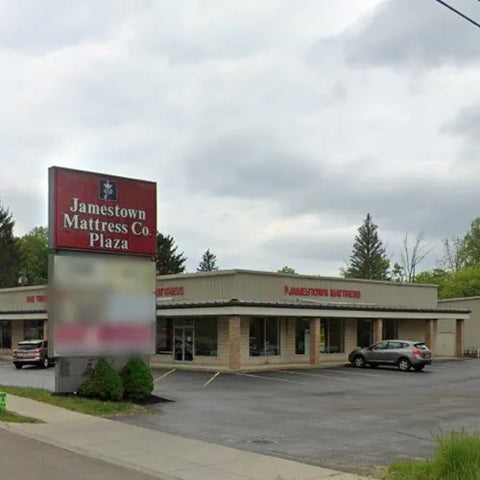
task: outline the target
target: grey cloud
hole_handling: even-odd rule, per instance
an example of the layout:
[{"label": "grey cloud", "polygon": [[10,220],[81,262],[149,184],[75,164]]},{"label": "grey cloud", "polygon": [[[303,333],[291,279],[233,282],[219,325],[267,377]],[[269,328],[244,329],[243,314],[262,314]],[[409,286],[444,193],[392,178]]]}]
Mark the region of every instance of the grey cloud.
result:
[{"label": "grey cloud", "polygon": [[[388,0],[383,3],[367,18],[352,27],[335,39],[322,39],[312,47],[312,55],[319,57],[326,48],[340,48],[349,63],[361,66],[399,67],[409,65],[439,66],[444,63],[463,65],[480,62],[480,52],[479,30],[435,1],[423,0]],[[468,16],[480,21],[480,6],[477,1],[459,0],[449,2]]]},{"label": "grey cloud", "polygon": [[480,137],[480,113],[479,106],[471,107],[460,110],[454,119],[443,126],[439,131],[442,132],[461,135],[467,137],[476,143]]}]

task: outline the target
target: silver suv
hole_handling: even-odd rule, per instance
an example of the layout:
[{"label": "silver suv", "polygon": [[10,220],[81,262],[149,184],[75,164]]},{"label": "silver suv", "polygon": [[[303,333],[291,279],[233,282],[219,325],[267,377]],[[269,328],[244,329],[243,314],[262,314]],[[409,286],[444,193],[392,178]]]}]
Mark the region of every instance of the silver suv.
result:
[{"label": "silver suv", "polygon": [[368,365],[374,368],[379,365],[396,365],[402,371],[407,371],[412,368],[416,371],[422,370],[426,365],[431,364],[432,360],[431,352],[424,342],[416,342],[404,340],[385,340],[365,348],[357,348],[349,354],[349,361],[356,367],[360,368]]},{"label": "silver suv", "polygon": [[48,340],[28,340],[19,342],[12,355],[14,364],[17,369],[21,369],[25,365],[36,365],[45,368],[47,368],[55,362],[48,357]]}]

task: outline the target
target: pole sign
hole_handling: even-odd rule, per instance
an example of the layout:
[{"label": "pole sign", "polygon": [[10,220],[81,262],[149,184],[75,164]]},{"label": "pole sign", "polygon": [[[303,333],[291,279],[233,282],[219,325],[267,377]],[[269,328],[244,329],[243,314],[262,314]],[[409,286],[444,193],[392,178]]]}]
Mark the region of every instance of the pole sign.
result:
[{"label": "pole sign", "polygon": [[50,210],[49,214],[50,248],[57,250],[66,249],[93,252],[105,252],[121,254],[155,255],[156,249],[156,183],[57,167],[50,167],[49,172]]},{"label": "pole sign", "polygon": [[119,367],[132,355],[148,356],[154,352],[154,343],[156,312],[156,271],[154,257],[156,253],[156,183],[104,174],[55,167],[49,168],[49,245],[53,252],[49,260],[48,316],[49,320],[49,355],[57,358],[55,391],[60,392],[76,391],[88,375],[89,367],[100,356],[105,356]]}]

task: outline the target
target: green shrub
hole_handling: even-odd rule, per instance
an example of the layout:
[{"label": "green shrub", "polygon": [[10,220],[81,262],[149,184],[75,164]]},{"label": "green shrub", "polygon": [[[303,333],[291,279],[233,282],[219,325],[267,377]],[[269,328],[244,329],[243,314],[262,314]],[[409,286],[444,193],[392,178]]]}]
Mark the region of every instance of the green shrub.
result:
[{"label": "green shrub", "polygon": [[480,480],[480,433],[454,432],[437,439],[437,445],[433,459],[423,462],[418,462],[410,461],[398,462],[390,466],[387,474],[386,479],[399,480]]},{"label": "green shrub", "polygon": [[124,390],[121,379],[118,374],[108,361],[104,358],[99,358],[89,377],[81,386],[78,392],[82,396],[104,400],[121,401],[123,397]]},{"label": "green shrub", "polygon": [[153,378],[149,366],[140,358],[132,358],[123,368],[120,374],[124,389],[124,395],[128,400],[140,402],[146,400],[152,393],[154,386]]}]

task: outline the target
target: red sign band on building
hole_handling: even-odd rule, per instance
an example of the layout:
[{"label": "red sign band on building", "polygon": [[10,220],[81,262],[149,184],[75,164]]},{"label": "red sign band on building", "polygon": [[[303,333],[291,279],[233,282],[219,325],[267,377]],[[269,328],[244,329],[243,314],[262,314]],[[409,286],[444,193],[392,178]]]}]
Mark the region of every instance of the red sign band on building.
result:
[{"label": "red sign band on building", "polygon": [[167,287],[157,288],[156,291],[156,295],[159,297],[182,296],[184,295],[184,287],[182,286],[173,286],[171,287]]},{"label": "red sign band on building", "polygon": [[51,167],[49,171],[50,191],[51,191],[50,208],[51,248],[76,250],[149,255],[156,255],[156,184],[152,182],[55,167]]},{"label": "red sign band on building", "polygon": [[339,289],[317,288],[300,287],[294,286],[284,285],[284,295],[295,296],[323,297],[346,298],[361,299],[361,291],[357,290]]}]

